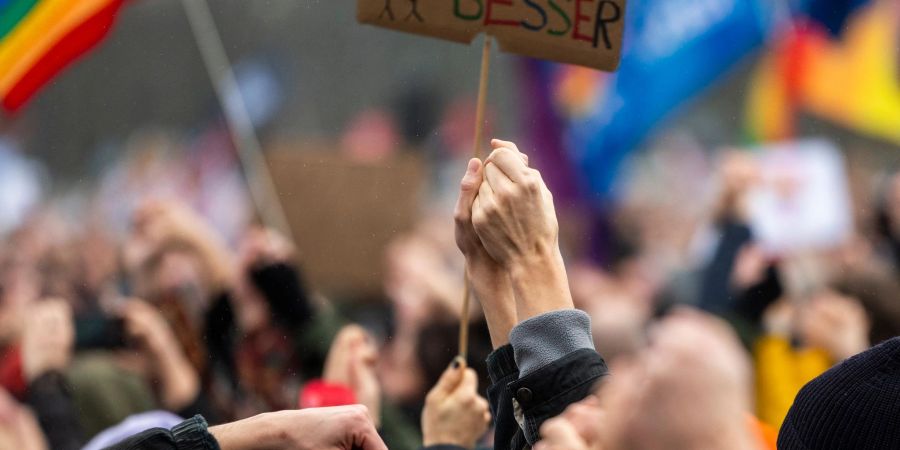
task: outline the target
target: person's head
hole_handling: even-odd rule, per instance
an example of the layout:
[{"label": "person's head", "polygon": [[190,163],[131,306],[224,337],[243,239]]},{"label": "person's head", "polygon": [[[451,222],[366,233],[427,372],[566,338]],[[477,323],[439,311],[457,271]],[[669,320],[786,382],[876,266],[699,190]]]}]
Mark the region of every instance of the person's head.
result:
[{"label": "person's head", "polygon": [[752,449],[758,444],[746,425],[750,407],[750,366],[748,357],[728,325],[710,316],[688,310],[679,310],[662,320],[651,332],[651,345],[630,361],[621,361],[612,367],[612,376],[605,381],[598,393],[599,400],[589,399],[571,408],[557,421],[548,423],[542,431],[546,440],[557,441],[556,447],[550,442],[544,448],[600,448],[606,450],[643,450],[673,448],[690,450],[711,448]]},{"label": "person's head", "polygon": [[732,330],[723,322],[695,311],[684,310],[676,312],[661,321],[651,333],[649,347],[634,361],[618,372],[603,389],[600,398],[607,397],[606,410],[614,416],[610,418],[610,436],[612,448],[629,449],[679,448],[684,449],[701,448],[715,442],[729,443],[729,448],[746,448],[749,438],[746,433],[745,416],[750,409],[751,376],[749,358]]},{"label": "person's head", "polygon": [[897,425],[898,412],[900,408],[900,338],[894,338],[853,357],[834,367],[806,385],[797,396],[780,430],[778,444],[779,450],[800,450],[813,449],[822,450],[851,448],[857,450],[896,448],[900,442],[900,429]]}]

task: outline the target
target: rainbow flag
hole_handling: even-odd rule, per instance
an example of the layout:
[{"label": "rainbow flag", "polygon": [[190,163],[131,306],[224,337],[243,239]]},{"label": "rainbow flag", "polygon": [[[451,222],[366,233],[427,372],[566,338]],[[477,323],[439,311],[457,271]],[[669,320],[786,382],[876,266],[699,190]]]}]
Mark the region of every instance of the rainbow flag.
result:
[{"label": "rainbow flag", "polygon": [[831,39],[826,29],[814,23],[798,23],[762,61],[754,74],[748,99],[746,130],[751,141],[776,141],[793,137],[795,114],[801,110],[865,134],[900,144],[900,63],[896,46],[900,39],[900,4],[892,0],[879,0],[860,10],[851,18],[840,40]]},{"label": "rainbow flag", "polygon": [[10,112],[16,112],[43,87],[58,74],[99,43],[109,32],[125,0],[0,0],[0,96],[3,108]]}]

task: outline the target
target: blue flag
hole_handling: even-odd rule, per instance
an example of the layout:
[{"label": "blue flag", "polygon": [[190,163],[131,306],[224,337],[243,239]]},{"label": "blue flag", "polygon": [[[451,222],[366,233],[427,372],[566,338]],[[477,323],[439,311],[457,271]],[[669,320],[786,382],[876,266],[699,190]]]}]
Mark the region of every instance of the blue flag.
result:
[{"label": "blue flag", "polygon": [[628,4],[625,41],[621,65],[591,114],[570,122],[567,136],[575,153],[574,160],[580,168],[592,197],[609,198],[617,174],[626,157],[653,129],[679,106],[703,92],[740,60],[762,45],[772,23],[771,0],[631,0]]}]

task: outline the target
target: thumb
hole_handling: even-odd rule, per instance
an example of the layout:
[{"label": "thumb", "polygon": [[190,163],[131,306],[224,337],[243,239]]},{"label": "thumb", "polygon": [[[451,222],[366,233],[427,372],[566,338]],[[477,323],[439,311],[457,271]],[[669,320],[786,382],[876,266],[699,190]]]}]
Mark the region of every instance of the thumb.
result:
[{"label": "thumb", "polygon": [[455,212],[457,217],[470,217],[472,205],[479,191],[483,178],[483,165],[480,159],[474,158],[469,161],[466,173],[461,182],[460,187],[460,193]]},{"label": "thumb", "polygon": [[434,391],[446,395],[448,395],[453,392],[464,378],[466,364],[464,358],[457,356],[441,376],[434,388]]}]

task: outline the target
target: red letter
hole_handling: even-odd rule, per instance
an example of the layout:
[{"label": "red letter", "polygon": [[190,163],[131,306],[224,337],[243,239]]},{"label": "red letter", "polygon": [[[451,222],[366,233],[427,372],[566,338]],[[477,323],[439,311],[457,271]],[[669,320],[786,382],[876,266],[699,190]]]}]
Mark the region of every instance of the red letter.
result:
[{"label": "red letter", "polygon": [[498,20],[492,18],[492,13],[493,5],[496,4],[512,6],[513,4],[512,0],[487,0],[486,6],[485,21],[485,25],[507,25],[517,27],[520,25],[520,22],[516,20]]},{"label": "red letter", "polygon": [[594,38],[591,36],[585,35],[579,32],[579,24],[586,21],[590,20],[590,16],[582,14],[582,2],[594,1],[592,0],[575,0],[575,18],[573,28],[573,40],[580,40],[592,43],[594,43]]}]

